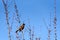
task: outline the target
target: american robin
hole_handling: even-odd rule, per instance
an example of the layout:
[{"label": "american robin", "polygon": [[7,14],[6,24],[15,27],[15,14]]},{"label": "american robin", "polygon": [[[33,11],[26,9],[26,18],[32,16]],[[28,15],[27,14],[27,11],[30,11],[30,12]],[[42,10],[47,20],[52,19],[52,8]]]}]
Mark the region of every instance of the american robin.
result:
[{"label": "american robin", "polygon": [[22,31],[24,28],[25,24],[23,23],[16,32],[17,34],[18,31]]}]

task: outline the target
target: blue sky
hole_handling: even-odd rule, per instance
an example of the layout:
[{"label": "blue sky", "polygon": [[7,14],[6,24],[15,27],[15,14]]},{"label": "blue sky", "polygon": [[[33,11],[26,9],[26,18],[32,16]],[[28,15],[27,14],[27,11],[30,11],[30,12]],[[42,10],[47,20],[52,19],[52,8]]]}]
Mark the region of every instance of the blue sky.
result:
[{"label": "blue sky", "polygon": [[[25,40],[29,40],[29,36],[27,35],[29,35],[27,31],[26,30],[27,26],[28,28],[29,22],[28,24],[28,19],[30,19],[30,25],[32,29],[34,25],[34,35],[35,33],[34,40],[35,40],[36,37],[40,37],[41,39],[42,40],[47,40],[48,32],[43,20],[44,17],[45,20],[47,25],[49,26],[50,20],[50,12],[51,14],[51,26],[52,24],[51,29],[52,29],[51,34],[51,40],[54,40],[54,31],[53,22],[54,18],[53,20],[54,16],[54,0],[15,0],[15,1],[17,5],[18,8],[21,21],[22,24],[24,22],[26,25],[24,31],[23,29],[24,33]],[[5,12],[4,7],[2,1],[3,0],[0,0],[0,40],[8,40],[8,30],[6,22]],[[13,20],[12,20],[13,16],[13,15],[16,16],[16,15],[12,14],[16,12],[14,12],[14,8],[13,4],[14,6],[13,2],[14,0],[10,0],[9,2],[8,0],[9,9],[8,7],[10,20],[9,23],[10,21],[10,25],[12,21],[14,22],[12,28],[12,30],[11,35],[13,40],[15,40],[16,36],[15,38],[16,25],[20,26],[18,25],[21,25],[15,22],[17,21]],[[60,33],[60,21],[59,23],[60,19],[60,0],[56,0],[56,9],[57,23],[57,39],[59,40],[60,39],[60,35],[59,37]],[[19,35],[20,37],[22,36],[20,35]],[[27,30],[28,30],[28,29],[27,28]],[[21,35],[21,32],[20,33]]]}]

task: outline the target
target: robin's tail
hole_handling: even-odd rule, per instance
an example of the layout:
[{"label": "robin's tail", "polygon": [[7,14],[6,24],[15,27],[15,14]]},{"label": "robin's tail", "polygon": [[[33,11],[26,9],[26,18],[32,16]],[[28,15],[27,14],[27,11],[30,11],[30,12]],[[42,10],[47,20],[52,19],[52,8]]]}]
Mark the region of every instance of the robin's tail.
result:
[{"label": "robin's tail", "polygon": [[16,34],[18,31],[20,30],[16,30]]}]

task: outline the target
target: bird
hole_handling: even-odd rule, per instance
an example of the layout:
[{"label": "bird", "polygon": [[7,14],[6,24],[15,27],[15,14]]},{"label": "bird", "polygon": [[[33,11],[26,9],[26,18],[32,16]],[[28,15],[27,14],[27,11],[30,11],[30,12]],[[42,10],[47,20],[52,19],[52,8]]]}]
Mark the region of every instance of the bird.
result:
[{"label": "bird", "polygon": [[25,26],[24,22],[19,28],[20,29],[16,30],[16,34],[19,30],[19,32],[23,30]]}]

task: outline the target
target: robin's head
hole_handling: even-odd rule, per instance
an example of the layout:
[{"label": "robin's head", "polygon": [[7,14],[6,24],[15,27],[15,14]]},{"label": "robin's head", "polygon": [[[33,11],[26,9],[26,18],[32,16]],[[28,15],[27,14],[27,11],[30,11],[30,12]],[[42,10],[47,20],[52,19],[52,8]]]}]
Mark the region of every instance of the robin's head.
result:
[{"label": "robin's head", "polygon": [[25,25],[24,22],[23,25]]}]

